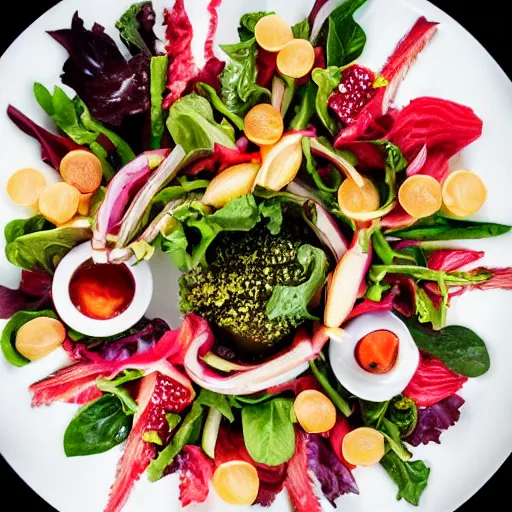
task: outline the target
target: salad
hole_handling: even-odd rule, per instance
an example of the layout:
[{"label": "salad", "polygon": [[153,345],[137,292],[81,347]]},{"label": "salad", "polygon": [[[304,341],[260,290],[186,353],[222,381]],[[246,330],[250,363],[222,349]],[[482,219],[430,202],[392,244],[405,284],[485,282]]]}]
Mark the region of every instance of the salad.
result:
[{"label": "salad", "polygon": [[[221,0],[211,0],[208,9],[209,29],[202,68],[196,64],[191,48],[193,29],[182,0],[164,11],[165,42],[154,35],[155,13],[151,2],[136,3],[121,15],[116,25],[129,59],[99,23],[87,28],[77,12],[68,28],[47,33],[69,53],[60,78],[67,89],[34,83],[34,97],[56,126],[51,133],[11,105],[6,113],[17,127],[40,143],[42,160],[60,174],[62,181],[49,185],[40,170],[24,168],[11,176],[6,187],[11,200],[32,212],[30,217],[11,221],[5,228],[7,260],[23,270],[19,290],[0,287],[0,317],[7,320],[0,342],[5,360],[17,367],[33,364],[59,348],[68,352],[69,365],[30,387],[33,408],[64,402],[81,406],[64,433],[63,448],[68,457],[91,456],[122,445],[122,454],[104,511],[121,511],[137,481],[145,474],[152,482],[179,473],[181,506],[206,501],[211,487],[227,504],[270,506],[284,489],[298,512],[322,511],[321,497],[333,504],[345,494],[358,493],[357,476],[367,466],[381,464],[397,488],[397,498],[418,506],[433,468],[414,457],[413,447],[439,442],[443,432],[457,423],[465,400],[458,394],[467,381],[487,373],[491,361],[484,341],[469,328],[447,324],[447,310],[456,297],[471,291],[512,288],[512,269],[479,267],[484,252],[450,247],[450,241],[489,238],[510,232],[512,226],[467,220],[486,203],[486,185],[476,172],[451,167],[452,158],[481,136],[483,123],[473,109],[446,99],[420,97],[403,106],[393,101],[404,78],[436,33],[439,24],[420,16],[379,71],[356,64],[368,37],[353,16],[367,0],[316,1],[308,17],[292,26],[277,12],[252,12],[240,18],[239,41],[213,48]],[[143,317],[152,291],[147,263],[158,251],[166,254],[182,274],[175,286],[183,319],[174,331],[164,319]]]}]

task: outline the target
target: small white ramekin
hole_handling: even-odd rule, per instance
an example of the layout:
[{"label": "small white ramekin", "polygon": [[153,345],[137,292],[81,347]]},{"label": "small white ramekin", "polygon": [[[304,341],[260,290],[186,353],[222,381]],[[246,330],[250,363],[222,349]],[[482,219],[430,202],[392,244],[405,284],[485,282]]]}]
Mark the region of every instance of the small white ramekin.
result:
[{"label": "small white ramekin", "polygon": [[145,314],[151,301],[153,293],[153,280],[151,271],[147,262],[141,262],[136,265],[125,264],[134,279],[135,287],[135,294],[132,302],[126,310],[118,316],[107,320],[91,319],[80,312],[71,301],[70,292],[70,282],[77,269],[84,263],[92,258],[92,247],[89,241],[76,247],[67,254],[58,265],[54,275],[52,287],[52,296],[57,313],[64,323],[81,334],[94,337],[107,337],[122,333],[137,323]]}]

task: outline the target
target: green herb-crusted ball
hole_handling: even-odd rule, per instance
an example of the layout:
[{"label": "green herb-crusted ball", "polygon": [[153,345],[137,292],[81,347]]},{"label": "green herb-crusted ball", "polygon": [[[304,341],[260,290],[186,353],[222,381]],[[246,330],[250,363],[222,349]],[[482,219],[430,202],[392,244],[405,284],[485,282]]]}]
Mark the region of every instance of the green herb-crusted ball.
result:
[{"label": "green herb-crusted ball", "polygon": [[278,235],[272,235],[264,228],[257,228],[248,233],[240,234],[229,234],[221,237],[215,249],[210,265],[205,269],[199,268],[187,273],[180,279],[181,309],[183,313],[194,312],[206,318],[214,328],[230,337],[239,347],[255,352],[274,345],[292,333],[296,323],[291,319],[282,318],[270,320],[266,313],[266,305],[276,285],[297,286],[308,280],[304,267],[297,261],[297,253],[302,242],[294,238],[289,232],[283,231]]}]

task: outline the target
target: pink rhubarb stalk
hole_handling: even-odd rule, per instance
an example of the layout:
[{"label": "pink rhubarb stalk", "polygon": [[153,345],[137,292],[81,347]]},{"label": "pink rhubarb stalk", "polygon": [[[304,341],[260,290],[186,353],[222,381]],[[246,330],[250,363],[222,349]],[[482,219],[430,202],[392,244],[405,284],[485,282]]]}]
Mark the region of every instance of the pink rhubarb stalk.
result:
[{"label": "pink rhubarb stalk", "polygon": [[373,98],[363,109],[355,122],[343,130],[336,140],[335,147],[340,148],[347,142],[355,141],[361,137],[376,119],[385,115],[388,111],[397,93],[399,86],[404,79],[415,60],[436,33],[438,24],[427,21],[425,17],[420,17],[408,34],[402,39],[384,67],[380,73],[389,83],[386,87],[381,87]]},{"label": "pink rhubarb stalk", "polygon": [[328,287],[326,305],[324,315],[324,323],[326,327],[333,328],[341,326],[346,320],[350,314],[358,297],[359,290],[371,263],[372,255],[372,247],[368,230],[363,228],[357,231],[350,247],[339,262],[333,274],[332,279]]}]

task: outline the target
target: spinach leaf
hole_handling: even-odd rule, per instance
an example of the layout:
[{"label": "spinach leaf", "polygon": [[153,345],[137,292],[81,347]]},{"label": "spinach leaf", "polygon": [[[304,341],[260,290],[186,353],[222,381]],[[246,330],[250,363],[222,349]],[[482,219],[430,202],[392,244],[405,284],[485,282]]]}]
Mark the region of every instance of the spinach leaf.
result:
[{"label": "spinach leaf", "polygon": [[177,179],[181,185],[174,185],[163,189],[153,198],[152,203],[165,205],[173,201],[182,197],[191,192],[208,188],[210,181],[208,180],[197,180],[187,181],[185,177],[182,177]]},{"label": "spinach leaf", "polygon": [[331,66],[326,69],[315,68],[312,73],[312,80],[318,87],[318,89],[315,102],[316,112],[322,123],[333,136],[336,134],[337,128],[337,123],[333,116],[329,113],[328,106],[328,101],[330,96],[336,87],[340,84],[341,78],[341,71],[339,67],[335,66]]},{"label": "spinach leaf", "polygon": [[3,329],[0,341],[1,348],[5,358],[11,364],[18,367],[24,366],[30,363],[30,361],[19,353],[15,347],[16,334],[23,325],[36,318],[43,317],[47,317],[57,319],[56,314],[50,310],[46,310],[42,311],[19,311],[12,316]]},{"label": "spinach leaf", "polygon": [[386,415],[392,423],[396,425],[400,431],[401,437],[404,438],[408,437],[415,430],[418,419],[418,409],[416,403],[409,398],[399,395],[391,400]]},{"label": "spinach leaf", "polygon": [[175,143],[181,145],[188,154],[195,150],[205,149],[212,150],[215,143],[231,148],[235,149],[234,138],[228,136],[222,126],[215,121],[212,108],[208,100],[194,93],[183,97],[174,103],[170,109],[167,124],[170,133]]},{"label": "spinach leaf", "polygon": [[299,95],[300,99],[298,104],[295,108],[295,115],[290,124],[290,130],[303,130],[307,128],[316,111],[316,105],[315,105],[317,93],[317,87],[314,82],[310,81],[301,88]]},{"label": "spinach leaf", "polygon": [[410,227],[393,229],[386,231],[386,235],[405,240],[434,241],[477,239],[489,238],[502,235],[511,231],[512,226],[491,223],[461,220],[444,217],[439,214],[435,214],[434,216],[419,220]]},{"label": "spinach leaf", "polygon": [[486,373],[490,367],[490,358],[485,343],[475,332],[468,328],[460,326],[449,326],[437,331],[422,326],[414,319],[402,318],[419,348],[440,359],[448,368],[461,375],[468,377],[477,377]]},{"label": "spinach leaf", "polygon": [[299,22],[292,26],[292,31],[295,39],[302,39],[309,40],[310,36],[310,26],[308,18],[306,18],[300,22]]},{"label": "spinach leaf", "polygon": [[54,226],[41,215],[37,215],[26,219],[17,219],[10,222],[5,226],[4,233],[5,239],[7,244],[13,242],[21,236],[42,231],[46,231],[54,228]]},{"label": "spinach leaf", "polygon": [[226,66],[220,78],[222,98],[228,110],[238,115],[243,116],[251,108],[265,98],[270,98],[271,94],[269,90],[257,84],[257,77],[256,56],[258,49],[256,41],[254,37],[239,43],[228,45],[220,45],[221,49],[229,56],[231,60]]},{"label": "spinach leaf", "polygon": [[[30,271],[37,270],[42,270],[52,275],[59,261],[73,248],[79,243],[91,238],[92,234],[90,228],[69,227],[60,227],[54,229],[29,233],[19,236],[7,244],[5,249],[7,258],[10,263],[14,265]],[[14,227],[9,228],[9,237],[13,237]]]},{"label": "spinach leaf", "polygon": [[295,452],[295,433],[291,417],[293,400],[284,398],[277,398],[263,404],[247,406],[242,409],[242,423],[245,445],[250,455],[256,462],[270,466],[278,466],[290,460]]},{"label": "spinach leaf", "polygon": [[310,367],[314,375],[323,388],[327,395],[338,409],[348,418],[352,413],[352,410],[347,402],[335,388],[331,383],[331,379],[329,377],[329,372],[327,367],[326,369],[327,363],[320,357],[314,361],[310,361]]},{"label": "spinach leaf", "polygon": [[128,382],[140,379],[144,374],[144,372],[140,370],[125,370],[122,375],[112,380],[99,379],[95,382],[98,388],[105,393],[108,393],[118,397],[122,404],[124,413],[128,415],[136,414],[138,409],[137,403],[132,398],[127,390],[122,385]]},{"label": "spinach leaf", "polygon": [[337,192],[342,180],[340,172],[335,168],[331,168],[331,177],[332,187],[325,184],[317,169],[311,152],[310,139],[307,137],[303,137],[302,142],[302,147],[305,159],[306,159],[306,169],[308,173],[312,178],[317,188],[322,191],[329,193],[333,193]]},{"label": "spinach leaf", "polygon": [[91,455],[106,452],[126,439],[131,429],[132,418],[125,414],[120,400],[116,396],[106,395],[80,409],[67,428],[64,437],[64,450],[68,457]]},{"label": "spinach leaf", "polygon": [[258,394],[260,395],[242,396],[229,396],[228,399],[232,407],[239,409],[246,405],[254,405],[263,403],[274,397],[274,395],[268,394]]},{"label": "spinach leaf", "polygon": [[272,295],[267,304],[266,309],[267,316],[271,320],[282,317],[292,319],[298,322],[305,319],[315,320],[317,318],[311,315],[308,310],[309,303],[317,291],[325,283],[328,265],[327,257],[323,251],[307,244],[300,247],[297,254],[297,260],[303,266],[306,271],[311,269],[309,279],[301,285],[295,286],[285,286],[279,285],[274,288]]},{"label": "spinach leaf", "polygon": [[253,38],[255,31],[256,25],[261,18],[271,15],[276,13],[273,11],[266,12],[264,11],[260,11],[258,12],[248,13],[242,16],[240,20],[240,25],[238,29],[239,37],[242,42],[247,40]]},{"label": "spinach leaf", "polygon": [[147,469],[148,478],[152,483],[162,478],[165,470],[173,460],[190,441],[195,432],[197,423],[201,426],[203,414],[203,407],[194,401],[190,411],[184,419],[169,445],[160,452],[157,457],[149,465]]},{"label": "spinach leaf", "polygon": [[359,24],[355,22],[353,15],[367,0],[348,0],[342,4],[332,12],[328,19],[328,31],[326,47],[327,51],[327,65],[340,67],[350,63],[357,59],[361,54],[366,43],[366,34]]},{"label": "spinach leaf", "polygon": [[215,409],[221,413],[225,418],[232,422],[234,421],[234,416],[232,411],[231,406],[226,396],[204,389],[202,389],[198,397],[195,402],[201,405],[209,407]]},{"label": "spinach leaf", "polygon": [[413,456],[407,449],[402,442],[399,427],[385,417],[384,417],[381,424],[379,429],[386,439],[390,446],[392,451],[403,461],[408,461]]},{"label": "spinach leaf", "polygon": [[280,233],[283,223],[282,202],[280,198],[275,198],[262,202],[259,206],[259,212],[262,218],[268,218],[267,228],[272,235],[276,235]]},{"label": "spinach leaf", "polygon": [[430,470],[423,461],[403,462],[393,451],[389,451],[383,458],[380,463],[384,468],[395,483],[399,489],[397,496],[397,500],[404,499],[413,505],[418,506],[421,495],[427,486]]},{"label": "spinach leaf", "polygon": [[208,98],[214,108],[221,114],[231,121],[239,130],[244,131],[244,121],[241,117],[234,113],[228,110],[226,106],[218,95],[216,90],[212,87],[205,83],[201,82],[196,85],[197,91],[204,97]]},{"label": "spinach leaf", "polygon": [[207,216],[208,222],[216,228],[220,230],[241,231],[248,231],[254,228],[259,219],[258,214],[258,209],[253,195],[248,195],[232,200],[228,204],[211,215]]},{"label": "spinach leaf", "polygon": [[[85,128],[89,130],[105,136],[114,146],[120,158],[122,165],[126,165],[127,164],[136,158],[136,156],[128,144],[114,132],[104,126],[93,118],[84,102],[79,98],[77,97],[73,100],[75,105],[75,109],[80,117],[80,119]],[[96,148],[91,145],[91,149],[96,155]]]},{"label": "spinach leaf", "polygon": [[151,149],[160,149],[165,130],[165,123],[163,107],[163,95],[166,89],[169,60],[168,56],[151,57],[150,70],[150,85],[151,107]]}]

